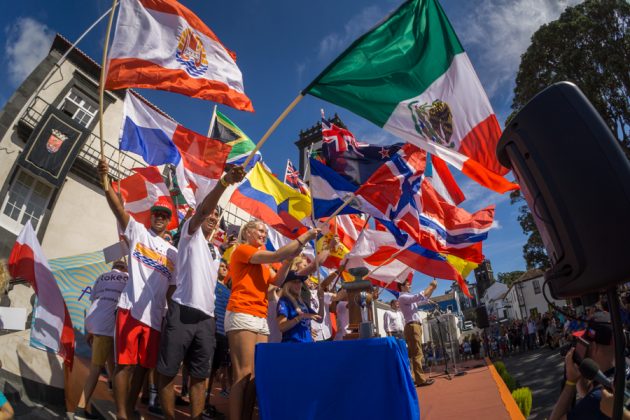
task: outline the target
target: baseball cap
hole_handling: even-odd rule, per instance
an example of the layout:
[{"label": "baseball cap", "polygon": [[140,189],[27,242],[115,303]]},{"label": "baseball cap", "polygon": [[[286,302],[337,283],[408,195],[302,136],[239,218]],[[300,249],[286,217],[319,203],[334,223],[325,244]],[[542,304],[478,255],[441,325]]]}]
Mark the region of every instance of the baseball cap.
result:
[{"label": "baseball cap", "polygon": [[304,275],[298,275],[296,271],[292,270],[290,270],[287,274],[287,275],[283,284],[285,284],[290,281],[294,281],[296,280],[302,282],[303,282],[308,279],[308,276]]},{"label": "baseball cap", "polygon": [[589,318],[587,328],[582,330],[576,331],[572,335],[576,337],[580,337],[590,342],[593,342],[604,345],[611,345],[612,343],[613,333],[610,314],[602,311],[603,312],[597,312]]},{"label": "baseball cap", "polygon": [[152,213],[159,211],[167,212],[170,218],[172,216],[172,212],[171,205],[166,198],[167,197],[159,197],[158,199],[153,205],[150,209],[151,213]]}]

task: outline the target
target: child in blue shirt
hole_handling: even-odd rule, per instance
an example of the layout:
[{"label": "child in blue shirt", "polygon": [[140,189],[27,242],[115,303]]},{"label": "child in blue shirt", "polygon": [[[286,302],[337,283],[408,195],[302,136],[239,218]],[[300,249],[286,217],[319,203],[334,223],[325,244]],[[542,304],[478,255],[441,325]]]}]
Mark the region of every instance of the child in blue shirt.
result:
[{"label": "child in blue shirt", "polygon": [[[289,271],[282,287],[282,297],[279,299],[277,307],[277,320],[279,328],[282,333],[282,342],[314,342],[311,332],[311,320],[321,323],[322,317],[314,311],[302,300],[301,295],[302,284],[309,276],[298,275],[295,271]],[[320,309],[324,307],[321,294],[320,299]]]}]

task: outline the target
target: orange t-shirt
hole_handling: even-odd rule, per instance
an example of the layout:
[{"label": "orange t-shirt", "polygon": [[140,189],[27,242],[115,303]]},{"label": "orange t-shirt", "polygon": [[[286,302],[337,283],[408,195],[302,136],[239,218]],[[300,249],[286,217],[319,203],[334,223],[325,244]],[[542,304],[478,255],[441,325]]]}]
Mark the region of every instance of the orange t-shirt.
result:
[{"label": "orange t-shirt", "polygon": [[262,318],[266,318],[268,302],[267,295],[268,286],[272,282],[273,278],[267,264],[253,264],[249,263],[251,257],[260,249],[248,244],[240,244],[233,252],[230,261],[228,276],[232,278],[232,289],[229,301],[227,307],[228,311],[248,314]]}]

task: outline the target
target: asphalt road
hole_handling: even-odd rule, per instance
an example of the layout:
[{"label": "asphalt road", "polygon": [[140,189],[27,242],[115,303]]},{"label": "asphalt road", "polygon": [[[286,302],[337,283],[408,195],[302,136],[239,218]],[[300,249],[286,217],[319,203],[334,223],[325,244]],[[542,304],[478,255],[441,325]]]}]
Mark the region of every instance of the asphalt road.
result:
[{"label": "asphalt road", "polygon": [[532,391],[533,396],[532,400],[532,409],[528,418],[540,420],[546,419],[549,415],[560,393],[560,387],[563,382],[564,361],[560,355],[558,350],[550,350],[547,348],[520,353],[502,359],[506,366],[507,370],[518,382],[520,387],[529,387]]}]

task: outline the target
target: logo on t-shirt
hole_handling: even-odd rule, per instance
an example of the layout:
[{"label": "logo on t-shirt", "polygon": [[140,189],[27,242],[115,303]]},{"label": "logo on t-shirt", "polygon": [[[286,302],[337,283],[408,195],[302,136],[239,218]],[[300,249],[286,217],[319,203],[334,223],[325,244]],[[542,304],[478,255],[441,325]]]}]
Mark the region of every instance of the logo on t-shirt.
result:
[{"label": "logo on t-shirt", "polygon": [[174,263],[165,255],[161,254],[141,243],[137,243],[132,254],[134,258],[135,258],[144,265],[161,273],[170,281],[172,277],[172,272],[174,268]]}]

